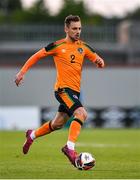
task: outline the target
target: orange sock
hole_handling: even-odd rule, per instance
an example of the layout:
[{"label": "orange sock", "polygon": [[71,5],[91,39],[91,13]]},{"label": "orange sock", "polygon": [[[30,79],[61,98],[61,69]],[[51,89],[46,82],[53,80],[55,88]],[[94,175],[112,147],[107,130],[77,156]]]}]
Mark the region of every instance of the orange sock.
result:
[{"label": "orange sock", "polygon": [[51,133],[53,130],[51,126],[51,121],[47,122],[41,126],[41,127],[36,130],[35,131],[35,136],[36,138],[44,135],[47,134]]},{"label": "orange sock", "polygon": [[80,120],[76,119],[74,119],[71,124],[69,130],[68,142],[69,141],[74,142],[75,143],[80,133],[81,128],[82,124],[82,122]]}]

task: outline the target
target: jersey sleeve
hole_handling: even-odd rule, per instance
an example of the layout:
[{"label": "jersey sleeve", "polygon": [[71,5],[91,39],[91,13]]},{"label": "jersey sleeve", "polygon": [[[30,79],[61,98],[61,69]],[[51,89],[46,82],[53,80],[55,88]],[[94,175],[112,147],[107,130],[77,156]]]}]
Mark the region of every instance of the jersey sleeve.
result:
[{"label": "jersey sleeve", "polygon": [[46,51],[43,47],[42,49],[41,49],[31,56],[26,62],[21,69],[21,72],[26,73],[28,70],[29,69],[38,61],[42,58],[46,56],[47,56]]},{"label": "jersey sleeve", "polygon": [[55,42],[49,44],[45,47],[46,53],[46,55],[55,55],[56,53],[57,47],[56,49],[57,46]]},{"label": "jersey sleeve", "polygon": [[84,46],[85,44],[85,57],[87,57],[90,61],[95,62],[96,62],[97,59],[100,58],[97,54],[94,49],[87,44],[85,42]]},{"label": "jersey sleeve", "polygon": [[45,47],[41,49],[31,56],[26,62],[23,66],[21,70],[23,73],[26,73],[28,70],[29,69],[38,61],[42,58],[46,57],[50,55],[54,55],[55,53],[54,47],[55,49],[55,46],[56,48],[55,43],[51,43],[49,44]]}]

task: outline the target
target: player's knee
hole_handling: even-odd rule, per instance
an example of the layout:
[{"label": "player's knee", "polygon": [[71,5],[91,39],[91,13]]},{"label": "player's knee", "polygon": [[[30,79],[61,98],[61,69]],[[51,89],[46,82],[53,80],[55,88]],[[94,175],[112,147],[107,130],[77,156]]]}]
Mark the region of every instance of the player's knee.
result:
[{"label": "player's knee", "polygon": [[87,112],[83,107],[79,107],[79,108],[75,110],[74,115],[75,117],[83,121],[85,121],[87,118]]},{"label": "player's knee", "polygon": [[83,115],[84,120],[86,120],[88,115],[86,110],[84,108]]}]

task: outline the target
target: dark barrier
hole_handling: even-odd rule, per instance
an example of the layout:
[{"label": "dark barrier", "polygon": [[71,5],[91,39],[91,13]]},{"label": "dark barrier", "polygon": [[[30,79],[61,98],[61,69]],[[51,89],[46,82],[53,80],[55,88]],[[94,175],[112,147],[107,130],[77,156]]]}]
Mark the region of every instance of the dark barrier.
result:
[{"label": "dark barrier", "polygon": [[[84,127],[89,128],[95,127],[112,128],[121,128],[128,127],[139,128],[140,126],[140,107],[135,107],[127,108],[112,106],[111,107],[101,108],[88,108],[87,107],[88,117],[85,123],[84,122]],[[42,109],[41,107],[41,124],[45,123],[45,122],[53,119],[56,113],[56,108],[47,107],[43,107]],[[73,119],[71,119],[67,122],[66,126],[67,128],[72,120]]]}]

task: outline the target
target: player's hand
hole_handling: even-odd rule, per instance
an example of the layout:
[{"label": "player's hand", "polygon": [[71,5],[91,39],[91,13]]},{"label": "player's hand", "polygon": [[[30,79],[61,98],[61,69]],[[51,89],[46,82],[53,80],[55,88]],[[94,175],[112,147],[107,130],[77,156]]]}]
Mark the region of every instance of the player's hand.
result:
[{"label": "player's hand", "polygon": [[16,76],[15,81],[16,85],[19,86],[22,82],[23,84],[24,77],[24,73],[23,72],[19,72]]},{"label": "player's hand", "polygon": [[104,67],[104,63],[103,59],[100,58],[96,60],[95,63],[98,68],[103,68]]}]

